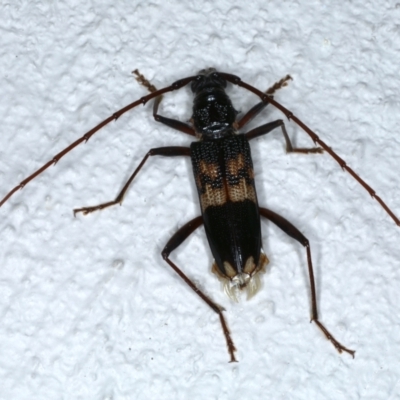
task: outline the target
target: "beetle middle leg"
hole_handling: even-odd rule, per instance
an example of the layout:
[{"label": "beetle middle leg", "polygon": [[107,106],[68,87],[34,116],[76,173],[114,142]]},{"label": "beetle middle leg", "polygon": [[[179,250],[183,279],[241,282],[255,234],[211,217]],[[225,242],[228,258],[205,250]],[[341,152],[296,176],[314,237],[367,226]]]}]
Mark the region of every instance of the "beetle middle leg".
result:
[{"label": "beetle middle leg", "polygon": [[219,315],[220,320],[230,356],[231,358],[230,362],[237,362],[234,353],[236,350],[230,332],[223,314],[224,308],[219,305],[212,300],[197,287],[182,271],[179,267],[169,259],[170,253],[174,250],[203,223],[203,217],[199,216],[186,224],[177,231],[168,242],[162,251],[162,257],[201,299],[215,312]]},{"label": "beetle middle leg", "polygon": [[190,148],[186,147],[174,146],[167,147],[163,147],[150,149],[141,162],[130,177],[120,192],[115,199],[115,200],[107,202],[94,206],[78,208],[73,210],[75,214],[81,212],[85,215],[89,213],[109,207],[118,204],[122,204],[124,196],[130,185],[149,157],[152,156],[157,155],[173,157],[174,156],[190,156]]},{"label": "beetle middle leg", "polygon": [[247,140],[250,140],[263,135],[267,134],[276,128],[281,127],[282,132],[286,143],[286,152],[289,153],[319,153],[317,154],[323,153],[323,149],[319,147],[309,148],[297,148],[293,146],[288,135],[283,120],[277,120],[260,126],[253,129],[246,133]]},{"label": "beetle middle leg", "polygon": [[311,292],[311,321],[315,322],[324,334],[328,340],[332,343],[339,353],[346,352],[350,354],[354,358],[355,351],[348,349],[335,339],[322,323],[318,320],[318,313],[316,293],[314,276],[310,246],[308,239],[293,225],[283,217],[268,209],[259,207],[259,210],[261,215],[272,222],[291,237],[303,245],[306,249]]}]

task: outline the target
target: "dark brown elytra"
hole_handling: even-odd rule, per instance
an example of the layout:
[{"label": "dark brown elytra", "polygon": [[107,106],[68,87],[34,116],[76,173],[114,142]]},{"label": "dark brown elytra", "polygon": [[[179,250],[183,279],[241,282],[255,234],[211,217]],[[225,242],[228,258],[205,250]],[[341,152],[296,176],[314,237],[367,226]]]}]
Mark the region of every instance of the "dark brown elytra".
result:
[{"label": "dark brown elytra", "polygon": [[[169,258],[170,254],[195,230],[203,224],[214,259],[213,271],[224,283],[227,294],[234,298],[239,290],[246,290],[249,298],[255,294],[260,286],[259,276],[268,262],[267,256],[262,252],[260,217],[266,218],[305,247],[309,274],[311,294],[311,318],[340,353],[344,351],[354,356],[354,351],[345,347],[334,338],[318,318],[317,301],[310,245],[308,239],[285,218],[268,209],[259,207],[254,184],[254,175],[249,144],[249,140],[267,134],[276,128],[280,128],[285,139],[287,152],[314,153],[327,152],[369,192],[396,223],[400,225],[399,219],[367,183],[363,180],[329,147],[306,125],[273,98],[275,91],[286,85],[291,76],[283,78],[264,93],[243,81],[238,76],[218,72],[212,68],[202,71],[197,75],[179,80],[158,91],[138,70],[134,71],[138,81],[148,89],[150,93],[116,112],[57,154],[49,161],[6,194],[0,202],[0,207],[15,193],[81,143],[87,141],[100,129],[133,108],[154,99],[153,115],[156,120],[174,129],[198,138],[190,147],[170,146],[150,149],[128,180],[115,200],[94,206],[75,209],[73,214],[80,213],[87,214],[122,202],[127,189],[150,156],[158,155],[170,157],[180,156],[191,157],[202,213],[179,229],[168,242],[162,252],[163,258],[171,267],[205,303],[218,314],[226,341],[231,361],[236,361],[234,344],[223,313],[224,309],[198,288],[186,274]],[[243,134],[238,131],[268,105],[272,104],[303,129],[319,147],[309,148],[293,148],[282,119],[259,126]],[[194,94],[193,113],[190,124],[161,116],[158,110],[163,94],[180,89],[190,83]],[[248,90],[262,100],[239,118],[225,90],[228,82]]]}]

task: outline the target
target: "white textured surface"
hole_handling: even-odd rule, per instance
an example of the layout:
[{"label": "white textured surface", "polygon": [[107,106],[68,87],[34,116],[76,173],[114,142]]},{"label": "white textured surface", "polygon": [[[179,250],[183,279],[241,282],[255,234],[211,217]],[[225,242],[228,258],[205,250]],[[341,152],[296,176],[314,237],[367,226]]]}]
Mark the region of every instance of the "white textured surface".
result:
[{"label": "white textured surface", "polygon": [[[290,219],[311,241],[317,278],[321,318],[341,342],[357,350],[356,358],[338,354],[309,320],[309,293],[304,249],[268,223],[263,223],[264,247],[271,260],[262,291],[251,301],[233,305],[222,293],[218,282],[210,273],[211,258],[202,228],[172,256],[192,278],[225,308],[240,363],[230,365],[218,319],[163,262],[159,251],[176,229],[199,213],[189,160],[156,158],[147,163],[122,205],[87,217],[73,217],[72,208],[112,199],[149,148],[172,144],[187,145],[191,139],[151,120],[151,105],[138,108],[108,126],[10,199],[0,210],[0,399],[332,399],[395,399],[400,397],[400,290],[399,229],[365,191],[328,156],[285,155],[282,137],[277,131],[252,143],[260,203]],[[400,215],[399,124],[400,6],[395,1],[357,1],[333,4],[327,1],[215,1],[91,2],[3,1],[1,7],[0,196],[101,120],[145,93],[130,73],[138,67],[158,88],[210,66],[241,76],[243,80],[264,90],[289,72],[295,80],[275,97],[326,140]],[[187,120],[191,112],[190,91],[185,89],[165,97],[163,114]],[[257,101],[252,95],[234,87],[230,90],[235,106],[243,112]],[[288,124],[289,133],[299,145],[310,146],[308,136],[293,124]],[[283,116],[269,107],[251,126]]]}]

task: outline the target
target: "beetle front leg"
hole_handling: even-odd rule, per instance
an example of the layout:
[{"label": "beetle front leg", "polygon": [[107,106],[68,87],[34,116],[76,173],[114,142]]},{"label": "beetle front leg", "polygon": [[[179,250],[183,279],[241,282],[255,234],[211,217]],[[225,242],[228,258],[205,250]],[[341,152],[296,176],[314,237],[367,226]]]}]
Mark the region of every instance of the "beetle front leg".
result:
[{"label": "beetle front leg", "polygon": [[139,165],[135,170],[126,183],[118,195],[115,200],[107,202],[94,206],[78,208],[73,210],[74,214],[81,212],[86,215],[92,212],[106,208],[117,204],[121,205],[125,194],[129,187],[132,182],[147,160],[151,156],[158,155],[171,157],[174,156],[190,156],[190,148],[185,147],[173,146],[163,147],[150,149]]},{"label": "beetle front leg", "polygon": [[190,135],[192,136],[196,136],[195,130],[189,125],[181,121],[165,117],[158,114],[158,111],[159,105],[162,99],[162,96],[160,96],[155,99],[153,109],[153,116],[156,121],[168,126],[171,128]]},{"label": "beetle front leg", "polygon": [[[188,134],[192,136],[196,136],[194,129],[189,125],[178,120],[172,119],[159,115],[158,112],[159,105],[162,99],[162,96],[160,96],[155,99],[153,109],[153,116],[156,121],[161,123],[181,132]],[[156,87],[150,83],[150,82],[144,75],[140,73],[138,69],[136,69],[132,72],[136,75],[136,80],[143,86],[147,88],[150,93],[157,91]]]},{"label": "beetle front leg", "polygon": [[293,225],[283,217],[270,210],[260,207],[259,210],[261,215],[272,222],[291,237],[299,242],[306,248],[311,292],[311,321],[315,322],[327,338],[332,343],[339,353],[346,352],[350,354],[354,358],[355,351],[348,349],[335,339],[332,335],[318,319],[318,313],[316,293],[314,276],[310,246],[308,239]]},{"label": "beetle front leg", "polygon": [[[262,101],[254,106],[248,111],[236,122],[238,131],[240,129],[250,121],[262,111],[269,103]],[[288,81],[292,79],[290,75],[285,75],[287,76],[283,78],[277,82],[264,92],[266,94],[272,97],[276,91],[288,85]]]},{"label": "beetle front leg", "polygon": [[162,257],[187,284],[211,309],[219,315],[220,321],[222,326],[223,332],[225,336],[229,354],[231,359],[230,362],[237,362],[234,353],[236,349],[230,335],[230,332],[222,312],[225,309],[213,301],[196,286],[182,271],[179,267],[169,259],[170,253],[174,250],[203,223],[203,217],[199,216],[186,224],[177,231],[167,243],[162,252]]}]

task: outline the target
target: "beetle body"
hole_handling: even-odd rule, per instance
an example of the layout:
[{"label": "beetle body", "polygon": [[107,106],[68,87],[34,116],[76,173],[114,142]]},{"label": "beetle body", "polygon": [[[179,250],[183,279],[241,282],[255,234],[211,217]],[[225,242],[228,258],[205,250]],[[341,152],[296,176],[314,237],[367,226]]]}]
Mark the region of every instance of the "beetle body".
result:
[{"label": "beetle body", "polygon": [[246,288],[248,298],[256,293],[261,283],[257,273],[263,271],[268,259],[261,250],[261,236],[260,217],[254,180],[254,174],[250,148],[247,138],[242,134],[238,134],[234,126],[237,113],[225,91],[226,82],[216,75],[213,69],[201,71],[198,79],[192,83],[192,90],[195,94],[192,120],[196,133],[200,140],[191,144],[191,157],[194,175],[199,197],[206,235],[214,258],[213,271],[224,283],[225,292],[233,299],[237,299],[237,291]]},{"label": "beetle body", "polygon": [[[122,108],[87,132],[10,190],[0,202],[0,207],[15,193],[80,144],[86,142],[103,127],[139,105],[154,99],[153,115],[156,121],[198,139],[188,147],[173,146],[153,148],[148,151],[114,200],[93,206],[74,209],[74,213],[88,214],[121,203],[130,185],[150,156],[190,157],[200,202],[201,214],[184,225],[171,237],[162,251],[162,256],[167,263],[206,304],[219,316],[231,361],[236,361],[235,354],[236,349],[223,313],[224,308],[217,304],[190,279],[170,258],[170,254],[198,228],[203,224],[214,260],[212,271],[224,282],[225,291],[231,298],[237,299],[239,291],[244,289],[249,297],[255,294],[260,286],[260,275],[269,261],[262,250],[260,218],[264,218],[275,225],[305,248],[309,275],[311,298],[311,319],[339,352],[346,352],[354,356],[354,351],[347,348],[337,341],[318,318],[317,298],[310,244],[308,239],[290,222],[275,212],[258,205],[249,140],[265,135],[280,127],[286,143],[286,151],[308,154],[325,152],[333,157],[341,167],[361,184],[399,226],[400,220],[366,182],[357,174],[325,143],[306,125],[273,98],[274,92],[286,85],[289,75],[282,79],[264,93],[234,75],[218,72],[212,68],[201,71],[197,75],[178,80],[168,86],[158,90],[138,71],[134,71],[138,79],[151,93]],[[263,124],[245,133],[239,133],[242,128],[269,104],[275,106],[305,131],[319,147],[305,148],[296,148],[292,144],[281,119]],[[157,112],[163,95],[181,88],[189,84],[194,94],[193,112],[190,124],[162,116]],[[261,100],[237,120],[238,114],[225,90],[228,82],[256,94]]]},{"label": "beetle body", "polygon": [[225,291],[232,298],[236,298],[237,289],[246,288],[248,297],[254,295],[259,287],[257,272],[262,271],[268,259],[261,251],[261,238],[260,217],[254,181],[254,176],[249,143],[244,135],[232,134],[222,138],[201,141],[192,143],[191,148],[191,156],[196,184],[199,196],[205,231],[214,259],[213,272],[225,281]]},{"label": "beetle body", "polygon": [[211,69],[200,72],[198,79],[192,83],[192,90],[195,94],[192,120],[196,133],[200,140],[191,144],[190,148],[194,175],[199,197],[204,226],[211,251],[214,257],[213,271],[224,283],[225,292],[236,301],[238,290],[246,289],[248,298],[256,293],[261,283],[257,273],[263,270],[269,259],[261,252],[261,236],[260,217],[254,180],[253,163],[251,157],[250,147],[245,135],[238,133],[234,126],[237,113],[225,91],[226,81],[214,74],[215,70]]}]

